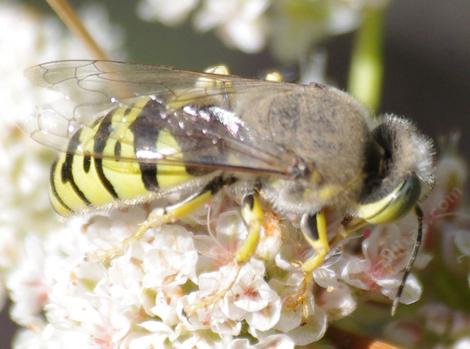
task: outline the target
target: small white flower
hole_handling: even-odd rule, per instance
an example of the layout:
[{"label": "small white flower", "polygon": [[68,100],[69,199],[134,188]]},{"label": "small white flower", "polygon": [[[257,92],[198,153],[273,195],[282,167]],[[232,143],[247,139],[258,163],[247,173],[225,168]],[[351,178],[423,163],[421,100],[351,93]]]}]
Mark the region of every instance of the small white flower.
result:
[{"label": "small white flower", "polygon": [[275,335],[271,335],[261,339],[258,344],[254,345],[253,349],[292,349],[296,346],[294,342],[289,336],[281,334],[277,334]]},{"label": "small white flower", "polygon": [[138,5],[137,10],[139,16],[143,19],[148,21],[157,20],[167,25],[175,25],[180,24],[197,5],[199,1],[197,0],[181,0],[177,1],[157,0],[141,0]]},{"label": "small white flower", "polygon": [[136,338],[129,339],[129,349],[142,349],[167,348],[167,340],[173,336],[173,330],[168,326],[159,321],[151,320],[145,321],[138,325],[147,332],[139,336],[136,333]]},{"label": "small white flower", "polygon": [[230,349],[251,349],[252,345],[251,347],[249,340],[245,338],[238,338],[240,339],[235,339],[231,342],[227,348]]},{"label": "small white flower", "polygon": [[335,287],[339,285],[339,280],[341,273],[341,271],[344,267],[345,263],[347,263],[349,257],[346,253],[342,253],[339,255],[335,255],[328,257],[321,266],[313,271],[313,278],[316,284],[321,287],[326,288],[331,287]]},{"label": "small white flower", "polygon": [[7,286],[10,291],[10,296],[13,303],[11,311],[11,316],[13,320],[23,326],[31,328],[40,328],[43,324],[41,317],[41,312],[49,297],[49,290],[50,286],[46,280],[44,268],[45,264],[45,257],[42,242],[37,236],[28,236],[25,241],[25,250],[20,266],[7,276]]},{"label": "small white flower", "polygon": [[[410,274],[407,279],[404,287],[403,292],[400,298],[400,302],[404,304],[411,304],[419,300],[421,297],[423,290],[421,283],[418,280],[413,274]],[[402,280],[392,279],[382,279],[377,281],[377,284],[382,288],[381,293],[386,296],[390,299],[394,299],[396,296],[396,292]]]},{"label": "small white flower", "polygon": [[277,294],[264,280],[263,276],[265,272],[264,268],[264,264],[260,261],[254,259],[244,265],[240,271],[237,281],[233,286],[224,299],[222,310],[228,318],[239,320],[241,317],[245,319],[252,329],[256,330],[265,331],[273,327],[279,320],[281,309],[281,302],[280,298]]},{"label": "small white flower", "polygon": [[[351,256],[346,263],[341,273],[342,279],[351,285],[362,289],[371,290],[380,290],[381,293],[392,299],[396,296],[396,291],[401,282],[402,276],[402,272],[408,261],[411,250],[414,243],[413,236],[415,228],[409,224],[406,220],[402,220],[399,225],[395,224],[380,225],[375,228],[368,238],[363,241],[362,246],[365,259]],[[418,300],[422,292],[422,288],[415,277],[410,275],[406,283],[404,293],[407,293],[401,299],[402,302],[408,304]]]},{"label": "small white flower", "polygon": [[355,299],[352,294],[351,289],[347,285],[343,284],[339,284],[334,287],[329,287],[324,290],[317,299],[317,302],[321,307],[328,315],[329,320],[333,320],[343,318],[347,316],[353,312],[357,308],[357,303]]},{"label": "small white flower", "polygon": [[455,343],[453,344],[452,349],[466,349],[470,348],[470,337],[465,337],[460,339]]},{"label": "small white flower", "polygon": [[[238,327],[236,323],[227,323],[222,325],[225,321],[219,310],[222,300],[230,289],[230,287],[236,280],[239,270],[234,264],[222,267],[218,271],[202,273],[199,275],[198,284],[199,289],[188,294],[181,298],[177,305],[177,311],[179,319],[188,329],[193,330],[207,329],[212,327],[217,328],[222,326],[227,327]],[[213,314],[219,314],[214,318]],[[235,328],[230,331],[237,331]],[[230,320],[225,316],[226,320]]]},{"label": "small white flower", "polygon": [[[284,304],[279,320],[275,326],[276,329],[282,332],[286,333],[301,325],[303,313],[303,304],[299,304],[299,306],[294,307]],[[279,295],[284,301],[293,294],[298,291],[298,288],[303,276],[301,273],[296,273],[289,275],[288,281],[281,281],[277,279],[270,279],[270,285]],[[308,301],[312,301],[313,295],[309,293],[308,297]]]},{"label": "small white flower", "polygon": [[310,309],[309,313],[309,317],[297,327],[293,329],[287,333],[290,339],[294,341],[296,345],[302,346],[303,345],[307,345],[316,341],[317,341],[323,337],[326,331],[327,327],[327,317],[323,310],[317,307],[314,309]]},{"label": "small white flower", "polygon": [[149,247],[145,252],[145,256],[143,260],[143,270],[145,274],[143,280],[143,287],[148,288],[159,289],[165,287],[171,287],[184,284],[189,279],[196,283],[196,267],[198,255],[193,243],[192,234],[180,226],[173,225],[154,230],[155,238]]},{"label": "small white flower", "polygon": [[[140,307],[144,302],[144,297],[142,293],[142,281],[144,274],[138,259],[134,256],[139,254],[143,249],[139,243],[131,245],[124,255],[113,259],[110,266],[101,277],[81,275],[77,273],[80,280],[95,280],[96,285],[93,290],[98,295],[109,297],[117,304],[122,307]],[[82,263],[81,269],[89,267],[96,271],[100,270],[101,266],[94,263]]]},{"label": "small white flower", "polygon": [[198,271],[214,270],[233,262],[237,250],[239,245],[246,238],[247,231],[239,212],[236,209],[223,212],[214,219],[216,219],[213,236],[205,235],[199,235],[195,236],[194,240],[197,251],[201,254],[198,267]]},{"label": "small white flower", "polygon": [[[154,315],[161,319],[163,323],[164,323],[170,326],[175,326],[178,322],[177,303],[180,297],[182,297],[184,294],[183,290],[179,287],[167,287],[159,291],[158,291],[151,301],[144,303],[144,308],[148,314]],[[143,291],[147,294],[150,292],[147,290]]]},{"label": "small white flower", "polygon": [[458,230],[457,232],[456,230],[454,237],[454,241],[455,245],[459,251],[460,251],[461,255],[456,257],[459,259],[469,258],[470,256],[470,230]]},{"label": "small white flower", "polygon": [[197,30],[205,31],[216,28],[216,32],[225,44],[230,47],[236,47],[243,51],[250,53],[257,52],[264,46],[266,33],[265,21],[263,15],[269,5],[269,0],[227,0],[222,2],[217,0],[206,0],[202,8],[194,17],[194,24]]}]

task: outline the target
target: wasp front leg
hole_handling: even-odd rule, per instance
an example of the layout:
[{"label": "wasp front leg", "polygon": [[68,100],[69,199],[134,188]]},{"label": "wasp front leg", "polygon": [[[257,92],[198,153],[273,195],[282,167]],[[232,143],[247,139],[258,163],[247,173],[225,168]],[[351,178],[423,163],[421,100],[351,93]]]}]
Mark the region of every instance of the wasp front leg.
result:
[{"label": "wasp front leg", "polygon": [[315,214],[305,214],[301,220],[301,230],[305,239],[314,250],[314,255],[304,262],[301,267],[304,277],[298,291],[287,299],[285,303],[288,307],[296,308],[298,306],[305,303],[308,291],[312,283],[312,272],[316,269],[324,262],[326,256],[330,250],[330,246],[328,240],[328,230],[325,211],[321,210]]}]

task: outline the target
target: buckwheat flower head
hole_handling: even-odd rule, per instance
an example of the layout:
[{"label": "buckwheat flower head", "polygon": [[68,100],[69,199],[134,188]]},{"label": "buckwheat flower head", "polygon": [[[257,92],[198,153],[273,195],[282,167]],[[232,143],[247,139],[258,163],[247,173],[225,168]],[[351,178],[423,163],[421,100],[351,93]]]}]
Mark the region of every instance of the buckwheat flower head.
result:
[{"label": "buckwheat flower head", "polygon": [[[19,265],[7,279],[14,303],[12,314],[17,322],[27,328],[17,338],[16,347],[50,345],[62,345],[71,336],[76,339],[72,346],[92,348],[113,347],[148,348],[161,344],[176,348],[195,347],[247,347],[248,343],[240,338],[243,323],[251,337],[257,338],[256,348],[282,348],[304,343],[309,343],[320,338],[326,328],[326,318],[323,311],[310,304],[311,317],[304,326],[283,327],[280,320],[283,307],[280,294],[266,281],[266,263],[256,257],[236,271],[232,262],[220,267],[204,262],[202,266],[198,264],[200,252],[196,250],[196,235],[186,225],[170,224],[149,230],[142,239],[129,245],[121,256],[114,257],[108,265],[93,260],[92,255],[106,245],[115,243],[133,232],[138,223],[146,214],[142,207],[134,207],[129,209],[76,217],[68,220],[58,229],[44,236],[29,236]],[[232,216],[232,224],[220,223],[219,227],[233,231],[233,226],[245,230],[240,216],[236,222]],[[210,305],[203,302],[231,281],[230,287]],[[238,232],[234,235],[243,236],[247,232]],[[193,230],[198,231],[198,225],[192,225]],[[296,318],[300,326],[301,314]],[[230,209],[226,212],[231,215],[234,210]]]}]

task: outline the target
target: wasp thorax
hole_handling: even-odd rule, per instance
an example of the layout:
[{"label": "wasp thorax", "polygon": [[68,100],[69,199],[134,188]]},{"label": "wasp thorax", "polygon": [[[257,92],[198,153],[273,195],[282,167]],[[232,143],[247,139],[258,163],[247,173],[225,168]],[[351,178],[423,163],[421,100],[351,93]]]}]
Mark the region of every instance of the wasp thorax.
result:
[{"label": "wasp thorax", "polygon": [[372,132],[373,143],[366,159],[365,166],[367,175],[360,199],[360,206],[356,214],[367,221],[373,223],[381,223],[393,220],[409,211],[433,182],[433,147],[431,141],[419,133],[413,124],[407,120],[394,116],[388,115]]}]

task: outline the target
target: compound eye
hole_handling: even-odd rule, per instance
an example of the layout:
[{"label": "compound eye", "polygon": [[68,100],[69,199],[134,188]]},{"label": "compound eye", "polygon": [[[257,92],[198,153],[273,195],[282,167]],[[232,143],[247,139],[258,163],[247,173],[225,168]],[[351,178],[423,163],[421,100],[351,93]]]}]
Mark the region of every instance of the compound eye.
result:
[{"label": "compound eye", "polygon": [[415,206],[420,196],[421,186],[419,178],[414,174],[412,174],[401,183],[389,194],[383,198],[374,202],[360,205],[356,215],[369,223],[378,224],[390,222],[395,220],[407,213]]}]

